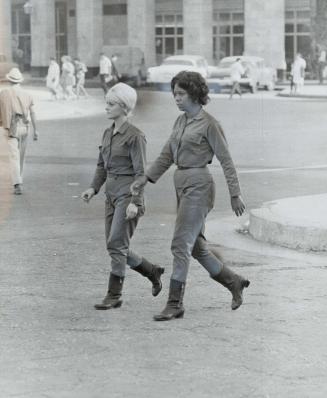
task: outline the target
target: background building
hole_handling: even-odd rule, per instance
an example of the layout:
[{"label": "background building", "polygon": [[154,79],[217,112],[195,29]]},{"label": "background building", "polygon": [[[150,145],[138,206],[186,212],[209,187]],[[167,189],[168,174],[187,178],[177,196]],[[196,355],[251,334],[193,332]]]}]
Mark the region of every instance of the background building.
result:
[{"label": "background building", "polygon": [[[312,26],[316,9],[316,0],[140,0],[2,0],[2,18],[8,23],[2,29],[2,49],[25,69],[31,69],[34,75],[43,75],[48,65],[49,57],[55,55],[58,61],[63,54],[82,57],[91,72],[96,73],[99,53],[103,50],[108,51],[126,46],[139,48],[143,52],[146,67],[160,62],[164,57],[174,54],[197,54],[204,55],[210,63],[217,63],[223,56],[247,54],[263,56],[268,64],[282,70],[286,61],[289,66],[297,52],[301,52],[307,60],[310,66],[313,44]],[[3,33],[4,29],[9,30],[12,35]]]}]

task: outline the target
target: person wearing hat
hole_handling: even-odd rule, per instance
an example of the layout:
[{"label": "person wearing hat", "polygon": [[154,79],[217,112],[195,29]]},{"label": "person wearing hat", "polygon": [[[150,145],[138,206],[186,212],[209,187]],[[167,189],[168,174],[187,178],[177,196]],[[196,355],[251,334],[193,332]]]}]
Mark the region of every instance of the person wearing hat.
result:
[{"label": "person wearing hat", "polygon": [[164,272],[164,268],[157,266],[130,250],[130,241],[137,226],[139,219],[144,213],[144,205],[143,192],[139,192],[133,196],[130,192],[130,187],[136,178],[144,176],[146,164],[146,141],[143,132],[129,122],[128,117],[136,105],[137,97],[136,91],[128,85],[123,83],[118,83],[111,88],[106,95],[106,110],[108,118],[113,121],[112,125],[104,131],[95,174],[91,187],[82,193],[81,197],[87,203],[98,192],[104,183],[106,196],[105,207],[105,228],[107,249],[111,258],[111,270],[107,294],[100,304],[95,304],[96,310],[106,310],[120,307],[122,303],[121,296],[125,274],[126,264],[152,282],[152,295],[157,296],[162,289],[161,276]]},{"label": "person wearing hat", "polygon": [[[36,128],[36,119],[33,100],[31,96],[19,85],[23,81],[23,77],[18,68],[12,68],[6,76],[6,78],[11,87],[5,89],[0,92],[0,116],[2,128],[5,129],[8,142],[9,154],[9,161],[13,186],[14,186],[14,194],[18,195],[22,194],[23,171],[30,121],[31,121],[33,129],[33,138],[36,142],[38,135]],[[17,127],[14,132],[14,122]]]}]

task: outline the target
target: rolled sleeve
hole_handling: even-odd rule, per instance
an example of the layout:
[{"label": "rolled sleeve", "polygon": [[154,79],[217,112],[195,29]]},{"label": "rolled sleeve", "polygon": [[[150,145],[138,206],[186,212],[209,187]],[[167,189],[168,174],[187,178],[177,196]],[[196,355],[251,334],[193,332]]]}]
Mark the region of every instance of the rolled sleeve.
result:
[{"label": "rolled sleeve", "polygon": [[132,161],[134,171],[136,176],[141,176],[145,174],[146,162],[146,140],[144,136],[139,135],[139,136],[134,137],[131,143],[130,150],[130,154]]},{"label": "rolled sleeve", "polygon": [[[130,154],[136,178],[145,174],[146,162],[146,140],[143,135],[139,135],[135,137],[134,136],[130,146]],[[143,205],[144,203],[143,197],[144,193],[144,188],[138,192],[138,195],[133,195],[130,202],[136,205]]]},{"label": "rolled sleeve", "polygon": [[231,197],[238,196],[241,194],[240,187],[236,170],[228,148],[227,142],[223,131],[219,123],[211,123],[208,128],[207,135],[208,142],[212,149],[215,155],[219,161],[222,167],[229,191]]},{"label": "rolled sleeve", "polygon": [[173,153],[172,155],[170,144],[170,140],[168,140],[166,144],[164,146],[159,156],[149,168],[147,169],[146,174],[147,177],[150,182],[155,183],[173,163],[174,162],[173,157]]},{"label": "rolled sleeve", "polygon": [[94,189],[95,193],[97,194],[106,180],[107,174],[106,170],[105,170],[103,157],[101,151],[101,145],[99,148],[99,154],[98,159],[97,166],[92,183],[91,183],[90,187]]}]

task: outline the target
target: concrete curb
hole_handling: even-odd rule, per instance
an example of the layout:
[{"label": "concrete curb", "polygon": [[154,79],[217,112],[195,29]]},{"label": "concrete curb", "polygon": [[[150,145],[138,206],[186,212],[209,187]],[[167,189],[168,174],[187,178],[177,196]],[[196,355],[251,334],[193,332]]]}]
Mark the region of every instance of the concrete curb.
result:
[{"label": "concrete curb", "polygon": [[298,249],[306,251],[327,251],[327,218],[323,208],[327,198],[327,194],[283,199],[277,201],[264,203],[263,207],[259,209],[250,210],[250,219],[249,232],[252,237],[260,241],[271,243],[294,249]]},{"label": "concrete curb", "polygon": [[281,97],[288,98],[299,98],[306,99],[304,98],[311,99],[327,99],[327,95],[323,95],[305,94],[300,94],[292,95],[284,93],[278,93],[277,95]]}]

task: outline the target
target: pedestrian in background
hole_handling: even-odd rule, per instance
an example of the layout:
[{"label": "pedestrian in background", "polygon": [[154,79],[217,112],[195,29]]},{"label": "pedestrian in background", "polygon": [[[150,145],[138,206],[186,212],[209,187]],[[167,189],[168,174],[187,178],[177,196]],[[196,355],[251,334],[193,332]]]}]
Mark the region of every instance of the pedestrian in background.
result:
[{"label": "pedestrian in background", "polygon": [[204,234],[205,221],[208,214],[214,205],[215,195],[215,184],[207,166],[212,162],[213,154],[217,157],[223,169],[230,193],[232,209],[237,216],[241,216],[245,208],[241,195],[237,174],[231,157],[223,131],[219,123],[208,113],[203,110],[203,106],[209,101],[209,89],[204,79],[199,73],[182,71],[172,79],[171,86],[177,107],[183,112],[174,123],[172,134],[164,146],[159,156],[147,170],[145,175],[141,175],[131,186],[132,195],[142,191],[148,180],[154,184],[173,163],[177,166],[174,176],[174,181],[177,199],[177,213],[174,234],[171,247],[173,258],[173,268],[170,283],[168,299],[166,306],[162,312],[153,318],[157,321],[163,321],[184,316],[183,298],[190,261],[192,255],[207,270],[212,279],[229,289],[232,294],[232,309],[236,310],[243,302],[242,292],[244,288],[249,286],[249,281],[238,275],[224,265],[218,257],[209,250]]},{"label": "pedestrian in background", "polygon": [[34,140],[38,140],[38,134],[36,128],[36,119],[33,100],[31,96],[21,87],[20,83],[23,82],[23,77],[18,68],[12,68],[6,76],[7,81],[12,86],[1,91],[0,96],[0,114],[1,126],[5,129],[9,152],[9,162],[11,173],[12,183],[14,187],[14,194],[18,195],[22,195],[23,172],[29,129],[30,120],[33,128],[33,136]]},{"label": "pedestrian in background", "polygon": [[111,73],[112,75],[112,79],[109,83],[109,86],[112,87],[112,86],[120,81],[122,77],[118,69],[118,64],[117,66],[118,61],[118,57],[115,53],[111,58],[112,69]]},{"label": "pedestrian in background", "polygon": [[300,93],[304,85],[305,73],[306,65],[306,61],[305,61],[300,53],[299,52],[296,56],[291,68],[291,75],[293,76],[294,90],[294,94]]},{"label": "pedestrian in background", "polygon": [[324,76],[324,70],[326,66],[326,50],[322,49],[320,52],[318,60],[318,65],[319,83],[322,84],[323,84]]},{"label": "pedestrian in background", "polygon": [[237,92],[241,98],[242,96],[242,91],[240,85],[241,78],[245,71],[241,63],[241,59],[237,58],[235,62],[231,65],[230,74],[232,85],[229,99],[232,99],[234,93]]},{"label": "pedestrian in background", "polygon": [[101,85],[105,96],[109,89],[108,84],[112,77],[112,64],[109,58],[102,52],[101,54],[100,52],[99,67],[99,73]]},{"label": "pedestrian in background", "polygon": [[122,305],[121,296],[125,274],[126,264],[139,273],[150,280],[152,284],[152,295],[157,296],[163,287],[160,279],[164,269],[153,264],[143,257],[130,250],[130,242],[138,223],[139,219],[144,213],[144,206],[143,191],[131,196],[130,187],[135,178],[144,176],[146,161],[146,142],[144,134],[137,128],[129,122],[128,118],[136,105],[137,97],[136,91],[131,87],[123,83],[118,83],[109,90],[106,96],[106,110],[108,118],[114,122],[110,127],[105,130],[102,140],[95,175],[90,188],[81,194],[82,199],[89,202],[92,197],[99,192],[101,186],[105,183],[106,200],[105,205],[105,225],[107,249],[111,258],[111,269],[107,294],[101,303],[95,305],[96,310],[105,310],[118,307]]},{"label": "pedestrian in background", "polygon": [[60,68],[54,57],[51,57],[46,78],[46,86],[49,90],[51,94],[51,98],[54,99],[58,99],[59,97],[59,90],[60,72]]},{"label": "pedestrian in background", "polygon": [[81,62],[80,58],[76,57],[74,60],[75,71],[76,77],[76,86],[75,90],[77,98],[78,100],[81,92],[86,98],[89,97],[89,96],[84,86],[85,84],[85,75],[88,69],[87,68],[85,64],[86,63]]},{"label": "pedestrian in background", "polygon": [[73,90],[74,87],[76,82],[75,75],[75,68],[73,64],[70,56],[65,55],[61,57],[62,65],[62,72],[61,76],[60,81],[63,91],[63,98],[66,99],[75,99],[76,95]]}]

